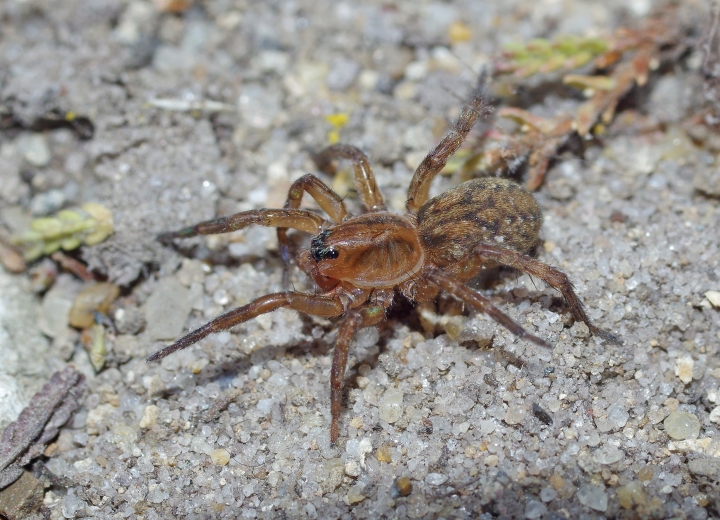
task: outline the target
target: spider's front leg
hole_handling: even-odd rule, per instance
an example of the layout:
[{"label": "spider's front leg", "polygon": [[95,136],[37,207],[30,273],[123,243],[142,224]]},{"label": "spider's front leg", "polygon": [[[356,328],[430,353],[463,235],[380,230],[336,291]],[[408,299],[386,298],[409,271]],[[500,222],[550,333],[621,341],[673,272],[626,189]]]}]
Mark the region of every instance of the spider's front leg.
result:
[{"label": "spider's front leg", "polygon": [[384,211],[386,208],[382,195],[378,187],[366,154],[354,146],[341,144],[337,144],[326,148],[313,156],[313,159],[320,170],[329,174],[335,174],[334,160],[341,159],[352,161],[355,177],[355,184],[366,211]]},{"label": "spider's front leg", "polygon": [[621,344],[621,340],[614,335],[595,326],[590,320],[586,313],[583,305],[575,292],[572,284],[566,275],[558,269],[519,252],[498,246],[487,244],[479,244],[474,249],[473,254],[483,260],[495,262],[505,266],[512,267],[530,275],[541,279],[554,288],[561,292],[576,319],[585,323],[592,334],[617,344]]},{"label": "spider's front leg", "polygon": [[349,348],[353,338],[360,329],[374,325],[381,321],[385,316],[385,306],[377,304],[371,304],[348,312],[338,332],[331,371],[331,430],[330,434],[331,444],[335,444],[339,436],[339,424],[345,373],[349,352]]},{"label": "spider's front leg", "polygon": [[459,148],[479,118],[487,111],[489,106],[486,101],[484,94],[485,78],[483,74],[478,81],[478,85],[474,90],[471,98],[464,107],[459,118],[437,146],[426,156],[415,172],[409,188],[406,205],[408,210],[415,213],[428,201],[430,186],[433,180],[445,166],[448,160]]},{"label": "spider's front leg", "polygon": [[318,234],[322,228],[328,224],[325,219],[313,212],[295,209],[259,209],[239,213],[226,217],[221,217],[184,228],[178,231],[159,234],[157,239],[164,243],[176,238],[188,238],[200,235],[217,234],[233,232],[254,224],[268,227],[289,228],[301,230],[313,234]]},{"label": "spider's front leg", "polygon": [[283,307],[287,307],[303,313],[326,317],[333,317],[340,316],[344,311],[343,301],[339,295],[335,294],[330,296],[322,295],[313,295],[290,291],[270,294],[260,297],[246,305],[232,310],[216,318],[170,345],[153,354],[147,358],[148,362],[159,360],[177,351],[188,347],[196,343],[210,334],[226,330],[251,319]]}]

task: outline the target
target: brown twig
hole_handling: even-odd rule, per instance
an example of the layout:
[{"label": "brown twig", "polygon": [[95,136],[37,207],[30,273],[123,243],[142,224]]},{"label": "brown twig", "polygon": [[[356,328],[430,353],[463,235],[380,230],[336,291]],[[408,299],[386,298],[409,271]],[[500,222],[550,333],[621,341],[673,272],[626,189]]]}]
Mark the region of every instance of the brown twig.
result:
[{"label": "brown twig", "polygon": [[55,373],[50,380],[32,399],[30,403],[21,413],[18,419],[6,428],[0,440],[0,490],[16,481],[23,474],[23,467],[42,454],[47,443],[57,435],[59,428],[69,420],[73,413],[83,402],[86,388],[85,377],[71,366],[67,366],[64,370]]},{"label": "brown twig", "polygon": [[59,264],[64,269],[74,274],[83,281],[92,281],[96,279],[91,272],[90,272],[84,264],[60,251],[57,251],[51,255],[51,259]]}]

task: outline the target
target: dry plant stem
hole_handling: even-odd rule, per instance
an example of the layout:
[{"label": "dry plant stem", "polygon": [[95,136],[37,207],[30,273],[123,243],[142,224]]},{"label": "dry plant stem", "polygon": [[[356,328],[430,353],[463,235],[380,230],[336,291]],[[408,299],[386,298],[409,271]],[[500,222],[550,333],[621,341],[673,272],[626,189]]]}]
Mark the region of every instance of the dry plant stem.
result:
[{"label": "dry plant stem", "polygon": [[552,119],[544,120],[523,110],[515,108],[503,108],[498,111],[498,117],[509,117],[530,128],[523,133],[502,135],[499,139],[507,142],[502,148],[492,149],[481,153],[487,171],[495,172],[510,168],[527,156],[528,164],[527,189],[533,191],[539,188],[543,182],[551,159],[557,156],[558,151],[575,132],[582,137],[587,136],[598,122],[607,124],[612,121],[618,103],[635,84],[641,86],[646,83],[654,59],[658,59],[662,47],[669,45],[682,45],[682,29],[674,17],[675,9],[667,6],[658,16],[653,17],[638,29],[622,29],[617,32],[612,49],[595,59],[596,68],[608,68],[629,53],[634,53],[613,69],[608,80],[615,85],[609,90],[596,89],[589,99],[578,108],[575,115],[559,116]]},{"label": "dry plant stem", "polygon": [[74,274],[83,281],[93,281],[95,278],[92,273],[88,271],[87,267],[82,263],[60,251],[57,251],[51,255],[51,259],[59,264],[64,269]]}]

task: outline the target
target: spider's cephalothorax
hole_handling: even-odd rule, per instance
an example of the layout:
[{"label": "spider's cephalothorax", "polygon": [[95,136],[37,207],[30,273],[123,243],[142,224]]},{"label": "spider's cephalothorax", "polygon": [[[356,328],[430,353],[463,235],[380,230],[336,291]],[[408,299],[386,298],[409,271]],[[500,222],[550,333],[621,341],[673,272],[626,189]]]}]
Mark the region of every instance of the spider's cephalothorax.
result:
[{"label": "spider's cephalothorax", "polygon": [[[287,229],[296,229],[312,234],[309,249],[301,250],[296,257],[298,266],[314,280],[321,292],[312,294],[290,291],[269,294],[219,317],[149,357],[149,361],[158,360],[207,336],[281,307],[288,307],[304,313],[328,317],[344,316],[338,332],[331,374],[331,442],[338,439],[344,375],[351,341],[358,330],[382,321],[396,291],[416,302],[431,300],[443,291],[490,316],[518,336],[547,347],[545,341],[529,333],[491,304],[487,297],[463,284],[484,269],[498,265],[508,266],[542,279],[562,293],[576,319],[584,322],[593,333],[610,340],[616,338],[592,325],[566,274],[529,256],[527,252],[537,243],[542,217],[535,199],[523,188],[509,180],[494,178],[472,179],[428,201],[430,183],[461,144],[474,124],[486,109],[484,99],[479,88],[464,108],[457,122],[434,150],[430,152],[415,172],[408,192],[407,215],[401,216],[387,211],[365,154],[353,146],[332,145],[314,158],[324,171],[332,172],[333,159],[352,160],[357,189],[366,212],[350,217],[341,198],[315,176],[306,175],[292,183],[284,209],[264,209],[248,211],[206,222],[161,236],[163,240],[234,231],[252,224],[277,227],[282,259],[290,259]],[[304,192],[313,197],[330,219],[299,208]]]}]

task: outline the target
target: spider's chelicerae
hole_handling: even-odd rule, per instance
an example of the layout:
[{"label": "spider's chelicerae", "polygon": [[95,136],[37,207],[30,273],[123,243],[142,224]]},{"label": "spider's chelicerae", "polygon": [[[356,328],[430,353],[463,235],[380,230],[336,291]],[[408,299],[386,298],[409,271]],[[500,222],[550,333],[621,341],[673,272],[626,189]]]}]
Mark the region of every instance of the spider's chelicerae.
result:
[{"label": "spider's chelicerae", "polygon": [[[314,175],[305,175],[292,183],[284,209],[258,209],[216,219],[160,236],[164,240],[236,231],[252,224],[276,227],[283,258],[287,257],[289,249],[287,229],[297,229],[311,234],[310,247],[298,252],[297,265],[314,280],[321,291],[315,295],[291,291],[268,294],[218,317],[149,357],[147,361],[154,361],[193,344],[212,333],[223,331],[260,315],[285,307],[323,317],[343,317],[337,336],[331,373],[331,442],[338,440],[343,384],[350,343],[359,329],[371,326],[383,320],[396,292],[415,302],[429,301],[444,291],[478,311],[485,313],[516,335],[542,346],[549,346],[547,342],[529,333],[497,308],[483,295],[463,284],[483,270],[499,265],[512,267],[541,279],[561,292],[575,318],[585,323],[592,333],[615,342],[615,337],[591,324],[567,276],[559,270],[526,255],[537,242],[543,216],[531,193],[511,181],[498,178],[485,178],[468,181],[428,201],[431,182],[461,144],[477,120],[488,109],[479,86],[453,127],[417,168],[409,188],[405,215],[390,214],[386,207],[365,154],[354,146],[332,145],[317,156],[318,165],[327,167],[334,159],[347,159],[353,163],[356,184],[365,212],[358,216],[349,215],[342,199]],[[299,208],[305,192],[314,198],[330,219]]]}]

